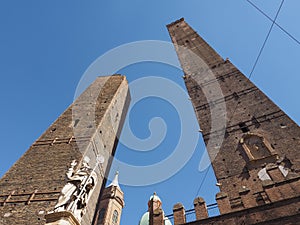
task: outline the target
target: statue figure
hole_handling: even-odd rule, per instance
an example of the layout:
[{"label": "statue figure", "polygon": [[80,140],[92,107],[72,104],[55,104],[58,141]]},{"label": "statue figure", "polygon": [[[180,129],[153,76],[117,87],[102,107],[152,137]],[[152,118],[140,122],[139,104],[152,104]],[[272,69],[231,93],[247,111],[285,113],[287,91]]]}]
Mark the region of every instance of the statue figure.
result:
[{"label": "statue figure", "polygon": [[86,205],[88,200],[97,180],[97,176],[95,172],[89,167],[88,163],[89,159],[85,158],[83,162],[81,167],[75,172],[74,169],[77,164],[76,160],[72,161],[71,166],[66,174],[68,182],[62,189],[61,194],[55,207],[53,212],[66,211],[71,211],[77,219],[81,219],[85,211]]}]

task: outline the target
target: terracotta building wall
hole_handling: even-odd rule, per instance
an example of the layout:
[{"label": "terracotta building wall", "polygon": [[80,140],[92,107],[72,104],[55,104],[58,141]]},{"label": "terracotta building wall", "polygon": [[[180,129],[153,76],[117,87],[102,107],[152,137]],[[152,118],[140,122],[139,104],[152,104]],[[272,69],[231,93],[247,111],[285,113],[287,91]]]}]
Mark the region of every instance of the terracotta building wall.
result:
[{"label": "terracotta building wall", "polygon": [[[181,19],[167,26],[176,51],[184,72],[184,80],[193,105],[212,164],[221,192],[216,196],[221,214],[237,211],[268,204],[288,199],[298,198],[300,191],[298,187],[299,183],[300,162],[299,158],[300,146],[300,127],[293,121],[260,90],[227,59],[223,59],[182,19]],[[289,206],[281,207],[278,212],[284,210],[288,215]]]},{"label": "terracotta building wall", "polygon": [[73,160],[77,161],[77,168],[79,168],[85,155],[90,158],[89,166],[93,168],[96,162],[96,155],[101,154],[105,159],[103,165],[103,169],[96,168],[97,178],[97,183],[87,207],[87,212],[82,219],[82,224],[91,224],[94,214],[97,201],[104,178],[104,174],[107,174],[111,163],[111,156],[115,150],[117,139],[116,135],[120,132],[125,116],[129,101],[128,85],[125,77],[118,75],[106,77],[98,77],[88,89],[40,136],[26,152],[9,170],[0,181],[0,224],[45,224],[45,214],[53,209],[57,202],[61,190],[67,182],[66,174]]}]

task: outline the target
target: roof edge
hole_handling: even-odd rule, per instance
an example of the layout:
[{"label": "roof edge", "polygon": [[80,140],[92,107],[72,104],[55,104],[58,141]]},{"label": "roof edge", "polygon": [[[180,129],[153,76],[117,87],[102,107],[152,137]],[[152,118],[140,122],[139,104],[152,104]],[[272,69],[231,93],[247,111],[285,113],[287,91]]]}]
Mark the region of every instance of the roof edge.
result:
[{"label": "roof edge", "polygon": [[168,27],[172,26],[180,22],[184,21],[184,17],[181,18],[171,23],[166,25]]}]

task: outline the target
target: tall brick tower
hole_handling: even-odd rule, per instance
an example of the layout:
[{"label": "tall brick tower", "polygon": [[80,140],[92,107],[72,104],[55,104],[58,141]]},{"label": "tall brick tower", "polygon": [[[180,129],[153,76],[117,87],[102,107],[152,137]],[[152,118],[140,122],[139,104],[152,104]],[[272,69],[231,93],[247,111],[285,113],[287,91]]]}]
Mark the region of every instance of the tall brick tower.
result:
[{"label": "tall brick tower", "polygon": [[[261,91],[227,59],[223,60],[184,20],[184,18],[168,25],[168,29],[184,72],[184,80],[194,108],[214,171],[221,191],[216,197],[221,216],[214,219],[207,219],[198,224],[236,224],[299,224],[300,192],[300,127],[293,121]],[[199,221],[207,217],[207,215],[196,215]],[[201,199],[201,203],[195,202],[195,210],[197,205],[206,205]],[[177,218],[181,217],[176,214]]]},{"label": "tall brick tower", "polygon": [[104,190],[101,196],[100,203],[98,209],[99,211],[96,225],[120,225],[120,221],[122,210],[124,206],[124,194],[121,189],[118,182],[118,172],[117,172],[114,179],[110,185],[104,189]]},{"label": "tall brick tower", "polygon": [[120,75],[114,75],[105,77],[98,77],[78,98],[32,145],[26,152],[10,169],[0,180],[0,224],[18,224],[23,225],[46,224],[50,225],[61,224],[79,224],[90,225],[94,220],[98,199],[106,181],[105,177],[108,173],[122,126],[124,121],[130,98],[126,78]]}]

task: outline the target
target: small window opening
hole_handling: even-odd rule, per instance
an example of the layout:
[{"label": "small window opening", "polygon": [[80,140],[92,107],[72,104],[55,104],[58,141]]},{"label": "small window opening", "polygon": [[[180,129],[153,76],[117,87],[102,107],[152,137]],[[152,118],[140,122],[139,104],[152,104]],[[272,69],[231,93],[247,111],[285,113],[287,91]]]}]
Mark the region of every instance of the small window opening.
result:
[{"label": "small window opening", "polygon": [[226,129],[224,136],[225,138],[229,137],[229,133]]},{"label": "small window opening", "polygon": [[239,95],[235,92],[233,92],[233,96],[235,100],[238,100],[239,99]]},{"label": "small window opening", "polygon": [[265,203],[265,201],[262,195],[262,193],[257,193],[256,196],[256,201],[258,205],[264,205]]},{"label": "small window opening", "polygon": [[253,116],[251,119],[253,126],[254,124],[256,128],[260,127],[260,123],[259,122],[256,118],[256,117]]},{"label": "small window opening", "polygon": [[117,210],[114,210],[112,220],[112,224],[115,225],[118,223],[118,214]]},{"label": "small window opening", "polygon": [[70,126],[75,128],[78,124],[80,120],[78,119],[74,120],[73,120],[71,124],[72,125]]},{"label": "small window opening", "polygon": [[76,127],[78,125],[79,121],[79,119],[76,119],[74,123],[74,127]]},{"label": "small window opening", "polygon": [[98,221],[100,224],[103,224],[103,222],[105,214],[105,208],[102,208],[100,211]]},{"label": "small window opening", "polygon": [[246,124],[244,122],[240,122],[242,123],[239,123],[239,127],[240,127],[243,133],[246,133],[250,131]]}]

